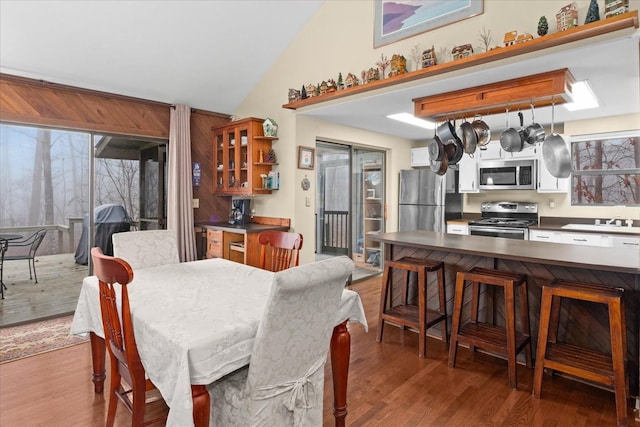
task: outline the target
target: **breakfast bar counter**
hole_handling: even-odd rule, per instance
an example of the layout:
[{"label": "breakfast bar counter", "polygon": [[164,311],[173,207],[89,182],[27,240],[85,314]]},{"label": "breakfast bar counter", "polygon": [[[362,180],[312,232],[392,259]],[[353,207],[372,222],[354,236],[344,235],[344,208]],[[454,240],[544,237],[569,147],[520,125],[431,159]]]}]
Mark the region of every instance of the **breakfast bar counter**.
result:
[{"label": "breakfast bar counter", "polygon": [[[640,408],[640,401],[638,397],[640,338],[640,252],[629,248],[592,247],[479,236],[449,234],[423,231],[385,233],[371,236],[372,240],[383,243],[385,260],[395,260],[408,256],[444,262],[446,267],[445,276],[448,314],[452,313],[455,279],[457,271],[467,271],[474,267],[490,268],[519,273],[527,274],[529,307],[531,323],[532,343],[534,347],[537,342],[541,289],[555,279],[586,282],[625,289],[624,297],[627,334],[628,371],[631,396],[636,397],[636,408]],[[562,305],[559,335],[568,342],[606,353],[610,351],[608,315],[605,308],[579,303]],[[481,298],[481,309],[485,314],[494,318],[497,324],[504,323],[502,295],[485,292]],[[402,285],[402,274],[393,275],[393,286],[399,290]],[[437,298],[431,298],[427,303],[429,308],[437,308]],[[570,329],[563,328],[569,315],[572,320]],[[580,319],[594,319],[598,320],[581,322]],[[394,292],[394,299],[400,296],[400,292]]]}]

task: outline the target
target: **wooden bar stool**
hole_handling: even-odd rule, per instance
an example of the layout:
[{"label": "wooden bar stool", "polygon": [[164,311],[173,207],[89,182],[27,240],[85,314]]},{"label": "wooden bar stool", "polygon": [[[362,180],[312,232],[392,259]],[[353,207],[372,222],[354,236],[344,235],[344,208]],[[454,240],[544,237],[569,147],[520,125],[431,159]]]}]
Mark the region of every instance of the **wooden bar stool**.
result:
[{"label": "wooden bar stool", "polygon": [[[513,390],[517,388],[516,355],[526,347],[525,355],[527,367],[532,368],[532,357],[526,275],[518,274],[497,270],[474,267],[469,272],[457,272],[454,301],[454,309],[452,317],[452,329],[448,363],[450,367],[455,367],[458,343],[465,343],[469,345],[472,352],[478,347],[506,357],[508,361],[509,383]],[[505,328],[484,322],[478,322],[478,312],[479,286],[482,283],[504,288],[505,310]],[[471,282],[473,290],[471,306],[470,320],[461,326],[462,308],[464,299],[465,281]],[[515,288],[519,288],[520,319],[522,331],[516,331],[515,298]]]},{"label": "wooden bar stool", "polygon": [[[619,426],[627,425],[627,413],[628,385],[625,371],[627,350],[625,314],[623,300],[624,289],[588,283],[567,281],[557,279],[547,286],[543,286],[542,292],[540,320],[533,388],[533,396],[539,399],[541,390],[544,368],[558,371],[608,386],[615,392],[617,420]],[[562,298],[567,298],[604,304],[608,306],[611,349],[611,355],[605,354],[570,344],[557,342],[560,307]]]},{"label": "wooden bar stool", "polygon": [[[426,330],[439,322],[441,323],[443,341],[447,343],[446,300],[444,280],[444,263],[436,261],[406,257],[396,261],[385,260],[382,283],[378,325],[376,342],[381,342],[385,322],[390,321],[404,328],[413,328],[418,330],[419,336],[419,357],[426,357]],[[439,310],[434,310],[427,308],[427,272],[437,272],[439,304]],[[404,270],[403,295],[403,303],[393,307],[392,288],[392,269]],[[407,286],[410,271],[417,273],[418,305],[407,304]]]}]

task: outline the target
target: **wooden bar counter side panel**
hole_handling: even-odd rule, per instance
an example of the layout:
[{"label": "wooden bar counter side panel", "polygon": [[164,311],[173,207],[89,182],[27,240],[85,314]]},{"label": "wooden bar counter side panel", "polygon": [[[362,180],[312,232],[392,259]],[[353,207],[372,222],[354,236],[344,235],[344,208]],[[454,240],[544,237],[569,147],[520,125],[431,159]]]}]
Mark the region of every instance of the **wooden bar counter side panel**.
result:
[{"label": "wooden bar counter side panel", "polygon": [[468,69],[472,67],[535,52],[540,52],[546,49],[571,43],[583,41],[592,38],[624,30],[632,30],[627,33],[632,33],[634,28],[639,28],[638,11],[634,10],[627,13],[572,28],[564,31],[546,35],[527,42],[497,49],[427,68],[414,71],[366,84],[338,91],[325,95],[312,97],[283,105],[283,108],[294,110],[354,95],[373,91],[444,74],[454,71]]}]

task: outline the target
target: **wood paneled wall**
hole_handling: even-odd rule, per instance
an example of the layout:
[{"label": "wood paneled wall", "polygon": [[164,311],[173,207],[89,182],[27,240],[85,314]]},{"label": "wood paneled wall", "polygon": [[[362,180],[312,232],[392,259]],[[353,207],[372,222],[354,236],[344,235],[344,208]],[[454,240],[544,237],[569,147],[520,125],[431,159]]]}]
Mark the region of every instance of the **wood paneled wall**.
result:
[{"label": "wood paneled wall", "polygon": [[213,113],[213,114],[196,110],[192,113],[191,126],[192,150],[192,162],[201,162],[201,185],[198,187],[193,187],[193,197],[198,198],[200,207],[194,210],[194,222],[215,220],[213,221],[227,221],[231,205],[231,197],[227,197],[217,196],[213,194],[214,185],[213,180],[213,166],[212,162],[213,156],[213,141],[212,128],[230,121],[228,117]]},{"label": "wood paneled wall", "polygon": [[[171,105],[162,103],[41,81],[0,73],[0,120],[4,122],[130,136],[158,138],[168,140],[169,136],[170,112]],[[194,210],[194,221],[207,221],[213,216],[226,220],[230,209],[230,197],[213,196],[212,157],[212,127],[229,121],[228,115],[198,110],[193,110],[191,123],[192,161],[201,163],[202,180],[200,187],[194,187],[194,198],[200,198],[200,207]]]}]

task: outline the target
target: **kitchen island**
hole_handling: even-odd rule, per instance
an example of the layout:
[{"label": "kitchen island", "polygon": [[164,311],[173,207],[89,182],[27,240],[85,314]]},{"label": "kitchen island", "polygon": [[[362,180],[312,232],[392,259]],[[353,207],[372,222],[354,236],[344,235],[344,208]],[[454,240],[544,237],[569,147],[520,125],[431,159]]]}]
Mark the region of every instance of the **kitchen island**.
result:
[{"label": "kitchen island", "polygon": [[[458,235],[423,231],[383,233],[371,238],[384,245],[384,260],[395,260],[408,256],[443,261],[446,267],[445,275],[448,315],[452,313],[455,279],[457,271],[467,271],[474,267],[493,268],[527,275],[533,351],[535,356],[539,319],[541,288],[557,278],[625,288],[624,300],[625,304],[627,334],[628,372],[631,396],[636,397],[636,409],[640,408],[640,401],[638,397],[640,338],[640,251],[624,248],[607,248],[548,243],[479,236]],[[563,304],[560,319],[559,339],[574,344],[606,353],[610,351],[607,307],[574,301],[569,304]],[[504,325],[503,298],[500,292],[482,291],[480,306],[480,314],[493,318],[498,325]],[[393,276],[394,296],[399,299],[402,275],[400,271]],[[435,296],[427,301],[429,308],[437,308],[438,301]],[[571,319],[569,329],[565,329],[567,318]],[[463,312],[469,313],[466,300]],[[411,285],[415,290],[415,282]]]}]

